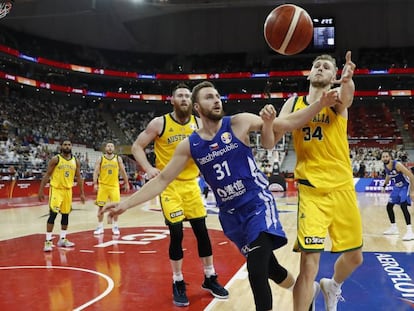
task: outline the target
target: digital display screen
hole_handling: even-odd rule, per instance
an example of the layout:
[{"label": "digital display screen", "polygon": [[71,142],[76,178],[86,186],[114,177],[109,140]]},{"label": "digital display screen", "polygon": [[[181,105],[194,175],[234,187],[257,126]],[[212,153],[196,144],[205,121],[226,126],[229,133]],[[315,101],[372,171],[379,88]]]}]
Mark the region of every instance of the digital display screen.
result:
[{"label": "digital display screen", "polygon": [[313,18],[314,29],[313,40],[313,49],[323,51],[327,50],[328,51],[333,51],[335,48],[335,23],[334,18],[330,17],[328,18]]}]

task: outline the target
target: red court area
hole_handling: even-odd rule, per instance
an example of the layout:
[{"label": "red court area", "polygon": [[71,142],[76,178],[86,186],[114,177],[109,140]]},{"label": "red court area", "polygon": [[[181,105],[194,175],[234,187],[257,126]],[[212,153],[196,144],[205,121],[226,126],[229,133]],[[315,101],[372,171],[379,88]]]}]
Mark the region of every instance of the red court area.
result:
[{"label": "red court area", "polygon": [[[175,307],[172,302],[172,275],[168,255],[169,235],[166,227],[136,227],[134,228],[122,228],[121,236],[116,238],[111,235],[111,231],[107,229],[104,235],[98,238],[93,236],[92,231],[88,231],[70,234],[70,239],[77,244],[73,249],[54,247],[52,252],[46,253],[42,250],[44,239],[44,234],[32,235],[0,242],[0,289],[1,293],[0,310],[51,310],[55,311],[66,310],[97,310],[101,311],[132,310],[203,310],[213,299],[210,293],[202,289],[203,275],[202,264],[198,257],[196,242],[191,229],[185,228],[183,245],[185,249],[183,269],[190,305],[184,308]],[[220,281],[224,286],[243,265],[245,260],[234,245],[218,230],[209,230],[213,247],[215,266]],[[53,240],[56,245],[58,236]]]}]

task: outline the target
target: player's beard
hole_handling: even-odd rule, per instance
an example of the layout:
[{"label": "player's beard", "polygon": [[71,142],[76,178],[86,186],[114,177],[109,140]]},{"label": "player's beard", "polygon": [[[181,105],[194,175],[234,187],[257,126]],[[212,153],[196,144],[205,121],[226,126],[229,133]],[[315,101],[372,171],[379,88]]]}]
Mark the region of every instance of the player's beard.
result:
[{"label": "player's beard", "polygon": [[390,162],[390,160],[385,160],[382,162],[386,165],[388,165]]},{"label": "player's beard", "polygon": [[192,105],[185,107],[180,107],[177,109],[175,109],[175,113],[177,118],[180,119],[182,119],[190,117],[192,113]]},{"label": "player's beard", "polygon": [[66,155],[70,155],[71,153],[71,149],[62,149],[61,152]]},{"label": "player's beard", "polygon": [[222,119],[224,115],[224,112],[222,108],[219,113],[212,110],[208,111],[203,111],[205,110],[201,109],[201,113],[208,119],[209,119],[213,121],[218,121]]}]

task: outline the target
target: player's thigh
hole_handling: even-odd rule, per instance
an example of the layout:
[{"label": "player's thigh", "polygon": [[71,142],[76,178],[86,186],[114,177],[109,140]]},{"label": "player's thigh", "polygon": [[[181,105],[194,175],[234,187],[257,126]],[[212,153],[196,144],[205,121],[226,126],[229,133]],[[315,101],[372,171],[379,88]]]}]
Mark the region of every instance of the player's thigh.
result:
[{"label": "player's thigh", "polygon": [[335,205],[334,206],[335,214],[329,232],[332,242],[332,252],[340,252],[352,250],[361,247],[363,242],[362,239],[362,222],[355,191],[353,190],[349,190],[345,191],[335,191],[330,194]]},{"label": "player's thigh", "polygon": [[303,185],[299,185],[299,196],[297,220],[298,227],[297,238],[297,242],[295,246],[295,250],[313,251],[324,251],[327,232],[333,218],[333,211],[328,200],[326,198],[326,194],[318,191],[309,186]]},{"label": "player's thigh", "polygon": [[58,213],[61,211],[62,203],[64,199],[63,193],[61,189],[50,187],[49,194],[49,207],[53,212]]},{"label": "player's thigh", "polygon": [[186,219],[192,219],[204,217],[208,214],[207,213],[201,196],[200,189],[196,180],[192,181],[187,181],[180,186],[179,189],[182,200],[183,208]]},{"label": "player's thigh", "polygon": [[183,206],[183,202],[180,194],[175,186],[173,181],[160,195],[160,202],[163,214],[165,218],[167,223],[175,223],[182,222],[185,218]]},{"label": "player's thigh", "polygon": [[61,206],[60,211],[62,214],[68,214],[71,212],[72,208],[72,188],[68,189],[62,190],[62,196],[63,198]]}]

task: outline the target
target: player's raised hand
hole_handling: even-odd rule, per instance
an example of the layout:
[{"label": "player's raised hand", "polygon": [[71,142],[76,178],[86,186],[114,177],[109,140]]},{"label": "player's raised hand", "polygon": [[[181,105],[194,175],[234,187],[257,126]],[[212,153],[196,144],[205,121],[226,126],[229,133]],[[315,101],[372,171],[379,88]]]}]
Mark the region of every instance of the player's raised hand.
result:
[{"label": "player's raised hand", "polygon": [[354,72],[354,71],[356,67],[355,63],[352,62],[351,57],[351,51],[347,51],[346,55],[345,56],[345,61],[346,59],[344,66],[342,70],[341,77],[339,80],[335,80],[334,83],[334,84],[338,84],[345,83],[352,79]]},{"label": "player's raised hand", "polygon": [[276,117],[276,111],[273,105],[271,104],[267,104],[260,110],[259,114],[263,121],[273,121]]}]

